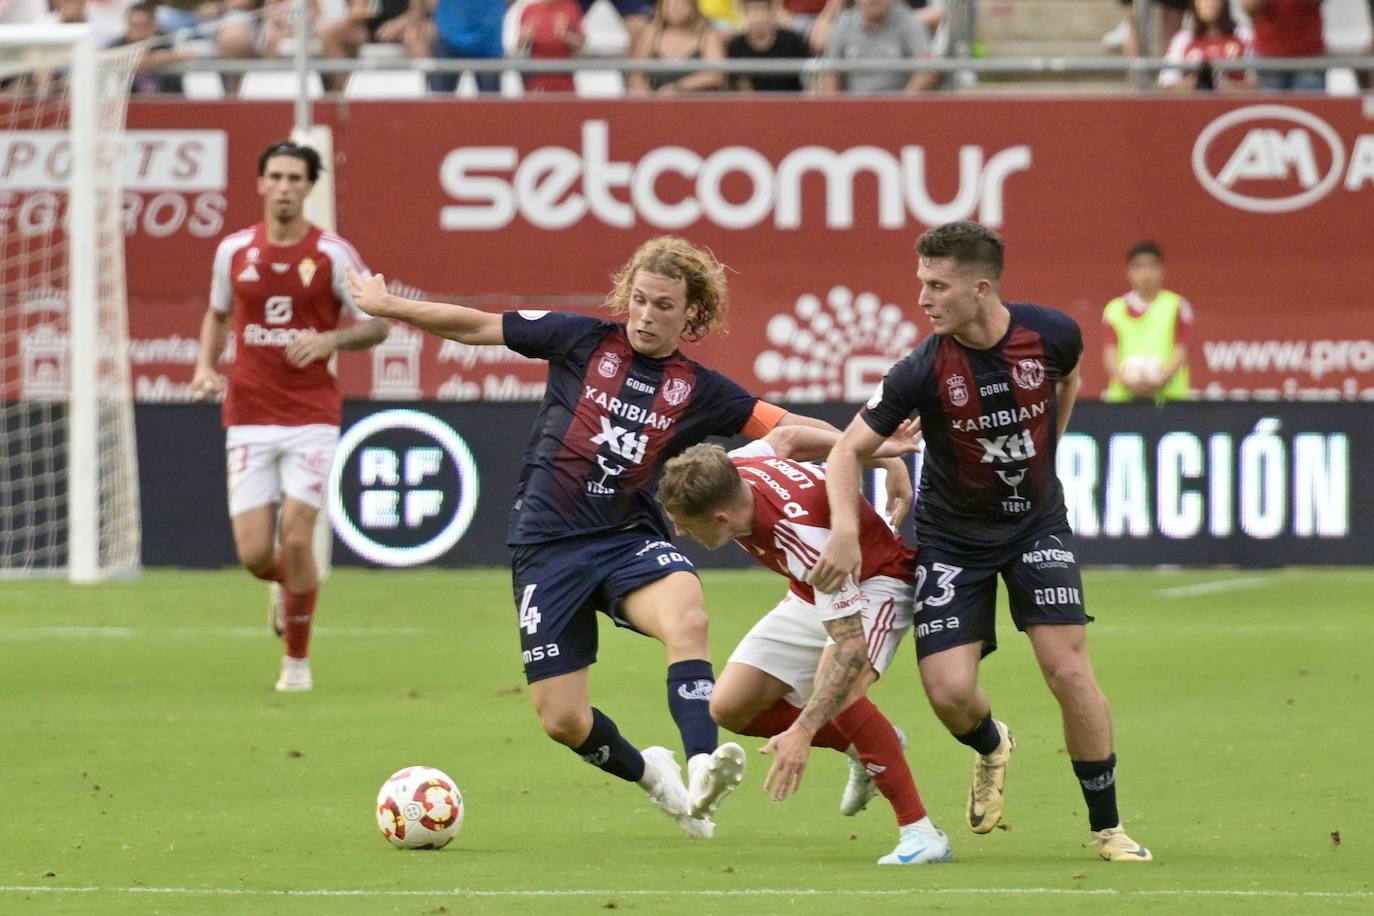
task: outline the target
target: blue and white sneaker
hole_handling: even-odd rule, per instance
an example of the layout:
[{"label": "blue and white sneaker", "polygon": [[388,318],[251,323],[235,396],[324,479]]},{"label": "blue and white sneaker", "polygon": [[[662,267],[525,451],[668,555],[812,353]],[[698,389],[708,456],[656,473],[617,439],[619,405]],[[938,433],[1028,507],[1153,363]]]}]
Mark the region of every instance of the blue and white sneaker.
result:
[{"label": "blue and white sneaker", "polygon": [[916,824],[910,825],[901,829],[899,842],[893,852],[879,859],[878,865],[915,865],[947,862],[952,859],[952,850],[946,834],[937,828],[926,818]]}]

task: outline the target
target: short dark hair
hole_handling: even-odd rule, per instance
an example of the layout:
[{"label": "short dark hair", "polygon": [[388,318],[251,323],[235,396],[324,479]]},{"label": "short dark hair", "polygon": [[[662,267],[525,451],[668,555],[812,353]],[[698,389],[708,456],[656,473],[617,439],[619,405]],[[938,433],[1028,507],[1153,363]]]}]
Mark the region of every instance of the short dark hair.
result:
[{"label": "short dark hair", "polygon": [[978,223],[966,220],[948,223],[928,230],[919,237],[916,243],[916,251],[922,258],[949,258],[961,265],[975,265],[985,268],[992,279],[1000,279],[1004,267],[1005,243],[999,234]]},{"label": "short dark hair", "polygon": [[1151,240],[1146,240],[1135,243],[1129,250],[1126,257],[1126,261],[1128,264],[1138,256],[1143,255],[1148,255],[1152,256],[1163,263],[1163,255],[1160,246],[1155,242]]},{"label": "short dark hair", "polygon": [[322,161],[319,153],[312,147],[296,143],[289,140],[284,140],[268,146],[260,155],[258,163],[258,173],[260,177],[265,174],[267,162],[270,158],[280,156],[287,156],[299,159],[306,165],[308,181],[315,182],[323,169]]},{"label": "short dark hair", "polygon": [[126,9],[126,16],[135,13],[143,13],[156,18],[156,12],[157,4],[149,0],[140,0],[140,2],[135,3]]}]

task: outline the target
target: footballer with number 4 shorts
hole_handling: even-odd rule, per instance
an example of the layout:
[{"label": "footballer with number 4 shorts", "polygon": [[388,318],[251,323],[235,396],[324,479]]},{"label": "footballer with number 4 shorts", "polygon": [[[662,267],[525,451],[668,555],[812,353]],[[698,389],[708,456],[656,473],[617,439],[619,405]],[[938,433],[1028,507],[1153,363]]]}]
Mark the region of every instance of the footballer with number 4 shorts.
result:
[{"label": "footballer with number 4 shorts", "polygon": [[[380,277],[349,276],[356,300],[368,314],[402,320],[432,333],[470,345],[501,345],[550,364],[545,396],[535,422],[514,500],[509,537],[523,664],[533,706],[547,735],[595,767],[644,788],[653,802],[693,837],[713,836],[715,807],[742,780],[745,756],[738,743],[721,744],[708,706],[714,685],[702,588],[690,561],[676,550],[652,493],[665,461],[709,436],[764,435],[779,425],[799,424],[833,428],[756,399],[730,379],[691,360],[678,350],[680,340],[697,341],[725,323],[725,270],[711,254],[675,237],[659,237],[644,243],[617,274],[607,304],[623,321],[540,311],[492,313],[445,303],[415,301],[388,294]],[[597,611],[617,624],[662,642],[667,652],[667,701],[687,754],[687,783],[669,749],[657,746],[640,750],[624,738],[610,717],[590,704],[589,669],[598,656]]]},{"label": "footballer with number 4 shorts", "polygon": [[[237,554],[242,565],[255,576],[272,583],[271,624],[286,645],[276,691],[301,693],[314,687],[308,656],[311,625],[319,590],[319,576],[313,552],[313,535],[335,451],[341,420],[341,395],[333,366],[336,351],[370,348],[388,337],[389,324],[359,311],[345,282],[345,270],[367,272],[355,249],[342,238],[307,222],[303,206],[322,168],[319,153],[310,147],[282,141],[267,148],[259,155],[257,189],[264,206],[263,222],[223,238],[215,254],[209,307],[202,321],[199,353],[192,384],[196,399],[209,400],[224,394],[229,512]],[[227,379],[215,368],[233,332],[234,362]]]},{"label": "footballer with number 4 shorts", "polygon": [[[827,594],[804,581],[829,533],[829,510],[824,469],[795,459],[823,457],[837,437],[824,431],[798,427],[794,436],[785,428],[729,453],[717,445],[699,444],[667,463],[657,493],[678,534],[687,534],[713,550],[733,540],[761,565],[788,578],[787,596],[755,625],[738,645],[721,675],[711,705],[715,720],[738,734],[770,738],[761,752],[775,756],[764,787],[779,802],[798,787],[812,746],[832,748],[850,756],[850,777],[840,803],[841,814],[856,815],[879,790],[890,801],[899,829],[899,845],[877,861],[883,865],[916,865],[950,860],[949,840],[929,819],[905,759],[903,736],[867,697],[867,691],[886,670],[913,622],[915,555],[862,497],[856,497],[864,562],[858,574]],[[904,463],[894,472],[907,474]]]},{"label": "footballer with number 4 shorts", "polygon": [[1000,575],[1007,588],[1013,624],[1027,634],[1043,676],[1061,709],[1066,748],[1087,807],[1092,847],[1100,858],[1115,862],[1149,862],[1151,853],[1125,833],[1118,811],[1112,719],[1108,703],[1096,680],[1086,645],[1088,616],[1054,455],[1077,396],[1082,340],[1077,323],[1058,310],[1000,300],[1005,245],[998,234],[974,222],[961,221],[930,229],[917,240],[920,304],[936,332],[889,371],[878,390],[837,442],[827,463],[832,532],[808,580],[820,590],[833,589],[861,566],[863,547],[855,501],[860,463],[912,414],[919,414],[926,447],[915,518],[918,547],[916,633],[920,675],[929,701],[948,731],[977,754],[967,810],[967,824],[976,834],[990,833],[1002,819],[1007,765],[1015,745],[1010,728],[992,717],[989,699],[976,680],[981,659],[996,650],[996,579]]}]

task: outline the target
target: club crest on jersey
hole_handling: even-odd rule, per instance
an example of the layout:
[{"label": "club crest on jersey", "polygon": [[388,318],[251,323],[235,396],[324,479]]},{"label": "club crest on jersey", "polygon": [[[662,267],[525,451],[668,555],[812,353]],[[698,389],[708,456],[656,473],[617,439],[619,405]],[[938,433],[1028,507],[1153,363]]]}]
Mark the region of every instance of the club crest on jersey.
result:
[{"label": "club crest on jersey", "polygon": [[608,379],[613,378],[618,374],[622,359],[619,354],[612,352],[607,352],[602,355],[597,366],[599,374]]},{"label": "club crest on jersey", "polygon": [[298,272],[303,286],[309,286],[317,270],[317,266],[313,259],[307,257],[300,261],[298,267]]},{"label": "club crest on jersey", "polygon": [[955,375],[950,377],[946,380],[950,401],[959,408],[968,404],[969,394],[965,378],[960,375]]},{"label": "club crest on jersey", "polygon": [[260,257],[260,249],[256,247],[251,247],[247,250],[246,257],[249,263],[254,263],[258,261]]},{"label": "club crest on jersey", "polygon": [[1016,364],[1012,370],[1013,379],[1019,387],[1031,390],[1037,389],[1042,385],[1045,376],[1043,364],[1037,359],[1023,359]]},{"label": "club crest on jersey", "polygon": [[663,388],[663,397],[670,406],[678,406],[685,402],[690,395],[693,386],[681,379],[674,378],[667,381]]}]

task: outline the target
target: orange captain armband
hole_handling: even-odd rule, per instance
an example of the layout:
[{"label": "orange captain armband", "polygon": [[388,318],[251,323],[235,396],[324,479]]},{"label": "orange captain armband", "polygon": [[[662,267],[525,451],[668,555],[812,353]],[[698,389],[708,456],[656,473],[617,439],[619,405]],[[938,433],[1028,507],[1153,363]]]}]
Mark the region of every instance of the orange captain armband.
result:
[{"label": "orange captain armband", "polygon": [[787,413],[785,409],[759,399],[755,404],[752,414],[741,430],[742,434],[752,439],[759,439],[765,436],[778,425]]}]

